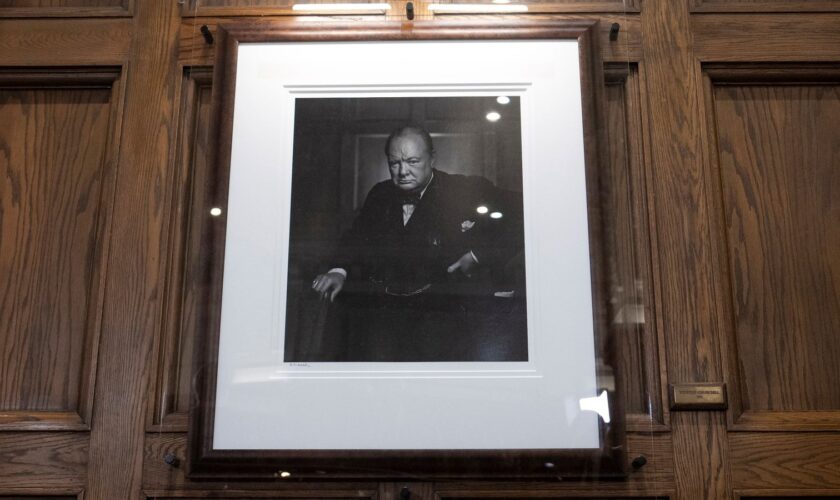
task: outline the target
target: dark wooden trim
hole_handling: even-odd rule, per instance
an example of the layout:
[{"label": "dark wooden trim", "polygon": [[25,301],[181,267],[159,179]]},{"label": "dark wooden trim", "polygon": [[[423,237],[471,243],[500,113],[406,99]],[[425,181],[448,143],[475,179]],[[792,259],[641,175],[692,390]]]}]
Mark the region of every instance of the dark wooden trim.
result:
[{"label": "dark wooden trim", "polygon": [[695,13],[782,13],[807,12],[840,12],[840,6],[836,1],[830,0],[776,0],[750,1],[728,0],[724,2],[714,2],[707,0],[692,0],[690,12]]},{"label": "dark wooden trim", "polygon": [[836,498],[840,497],[840,489],[781,489],[777,488],[759,489],[741,489],[737,488],[733,490],[733,495],[735,500],[743,500],[751,498],[764,499],[781,497],[804,498],[818,498],[825,497]]},{"label": "dark wooden trim", "polygon": [[757,62],[792,63],[797,62],[840,62],[840,32],[837,28],[836,16],[807,13],[773,14],[744,14],[735,15],[717,14],[691,15],[690,24],[695,58],[705,63],[722,62],[752,63]]},{"label": "dark wooden trim", "polygon": [[133,20],[125,18],[89,18],[85,19],[18,19],[14,20],[2,19],[2,29],[0,29],[0,66],[36,68],[41,67],[76,67],[109,65],[120,66],[127,60],[130,50]]},{"label": "dark wooden trim", "polygon": [[[529,13],[534,14],[552,13],[559,14],[567,13],[574,14],[626,13],[636,13],[640,12],[639,0],[614,0],[608,3],[593,1],[572,1],[565,4],[562,0],[553,2],[522,2],[529,6]],[[265,16],[269,15],[284,16],[301,16],[301,12],[292,10],[290,1],[288,6],[235,6],[202,7],[194,0],[186,0],[181,11],[184,18]],[[382,13],[363,14],[357,11],[332,11],[331,15],[349,14],[356,16],[382,16]],[[392,2],[392,9],[386,13],[389,17],[400,16],[404,14],[394,10],[394,6]],[[424,9],[432,2],[424,2]]]},{"label": "dark wooden trim", "polygon": [[[642,60],[640,19],[638,15],[624,15],[614,14],[600,15],[568,14],[561,17],[566,20],[599,20],[598,36],[602,59],[606,62],[625,63]],[[199,26],[206,25],[214,35],[218,25],[228,23],[232,20],[219,17],[184,19],[181,24],[179,52],[179,62],[186,66],[213,66],[215,56],[214,47],[207,44],[199,30]],[[531,22],[546,20],[558,20],[559,15],[549,14],[506,14],[504,15],[471,15],[470,19],[521,21]],[[619,23],[621,28],[618,40],[609,41],[609,30],[612,23]],[[348,19],[348,23],[363,22],[361,15]],[[260,18],[242,18],[235,21],[258,21]],[[301,22],[299,20],[286,18],[281,21],[289,23]],[[446,22],[446,16],[443,20],[440,19],[434,22]],[[454,21],[450,15],[449,22]]]},{"label": "dark wooden trim", "polygon": [[783,85],[791,85],[840,83],[840,63],[799,63],[783,64],[773,63],[719,64],[706,64],[702,67],[715,86],[752,84]]},{"label": "dark wooden trim", "polygon": [[132,17],[134,12],[134,4],[135,0],[122,0],[122,5],[114,7],[0,7],[0,19],[15,18],[91,18],[102,17],[106,18],[125,17]]},{"label": "dark wooden trim", "polygon": [[719,315],[724,321],[720,328],[725,332],[721,356],[725,380],[729,393],[729,409],[726,413],[727,427],[730,431],[801,432],[840,430],[840,411],[758,411],[745,409],[742,397],[744,390],[735,331],[736,318],[732,300],[734,292],[732,288],[733,279],[730,272],[729,237],[726,230],[724,196],[720,167],[716,114],[714,106],[714,86],[731,85],[820,85],[840,83],[840,65],[835,63],[819,64],[792,63],[788,64],[759,63],[749,64],[729,64],[717,63],[703,65],[704,98],[707,128],[705,132],[707,138],[709,166],[707,176],[710,194],[712,233],[717,242],[716,257],[717,281],[721,299],[718,303]]},{"label": "dark wooden trim", "polygon": [[[612,392],[609,396],[611,407],[616,410],[612,424],[601,426],[602,449],[585,450],[356,450],[344,451],[328,450],[300,451],[216,450],[212,449],[225,234],[225,216],[210,218],[205,212],[212,206],[226,207],[230,160],[237,53],[240,43],[291,41],[466,40],[532,39],[575,39],[579,44],[587,182],[587,191],[593,201],[591,210],[597,212],[597,177],[601,160],[603,84],[600,54],[597,47],[598,21],[562,20],[539,21],[504,20],[415,23],[296,24],[277,22],[247,22],[219,26],[216,35],[217,50],[213,92],[214,123],[209,142],[214,144],[207,179],[192,205],[204,218],[200,260],[207,267],[203,279],[203,308],[197,323],[195,359],[196,396],[192,398],[190,423],[189,478],[275,479],[277,470],[293,470],[295,477],[306,479],[413,478],[458,478],[483,477],[534,478],[623,474],[623,410]],[[601,304],[601,255],[598,249],[600,229],[594,216],[591,220],[594,303]],[[604,313],[595,306],[596,335],[603,332]],[[546,462],[557,463],[555,468],[544,467]]]},{"label": "dark wooden trim", "polygon": [[18,496],[30,496],[44,498],[63,496],[74,496],[78,500],[83,500],[85,491],[81,488],[63,487],[47,487],[25,488],[6,488],[0,487],[0,499],[13,495]]},{"label": "dark wooden trim", "polygon": [[662,340],[654,320],[655,303],[652,260],[654,255],[650,232],[646,194],[644,145],[645,133],[643,110],[640,88],[639,64],[635,62],[605,64],[604,69],[605,85],[619,85],[624,87],[626,111],[626,142],[628,165],[629,196],[633,212],[633,242],[625,242],[633,245],[633,252],[642,255],[641,268],[633,269],[633,274],[641,279],[646,285],[644,296],[645,314],[646,319],[643,341],[642,371],[645,378],[644,384],[649,400],[649,413],[626,413],[627,431],[632,432],[666,432],[670,429],[666,423],[664,413],[662,381],[667,376],[660,368]]},{"label": "dark wooden trim", "polygon": [[85,345],[82,363],[77,411],[7,411],[0,413],[0,431],[69,431],[90,430],[95,394],[95,385],[102,315],[104,306],[108,256],[110,244],[111,224],[114,202],[117,162],[121,133],[124,86],[122,82],[122,68],[110,67],[84,67],[80,68],[8,68],[0,70],[0,88],[28,89],[35,88],[67,89],[88,88],[110,88],[108,135],[105,152],[100,170],[102,174],[102,186],[99,199],[99,211],[95,225],[95,240],[98,244],[94,251],[92,276],[88,285],[90,291],[85,323]]},{"label": "dark wooden trim", "polygon": [[190,210],[196,186],[194,172],[195,165],[196,131],[199,108],[198,95],[201,89],[210,87],[212,82],[212,69],[204,67],[183,68],[183,79],[176,101],[180,103],[174,118],[178,126],[174,151],[171,161],[173,174],[167,241],[164,247],[170,249],[161,274],[166,277],[166,288],[162,318],[162,331],[156,342],[154,349],[157,354],[153,370],[156,378],[150,386],[150,402],[146,430],[150,432],[186,432],[188,428],[188,413],[174,410],[175,398],[178,388],[178,374],[183,370],[190,370],[191,366],[179,366],[179,355],[184,337],[193,333],[184,330],[184,305],[188,285],[186,279],[189,251],[189,232],[200,225],[201,215]]},{"label": "dark wooden trim", "polygon": [[231,489],[219,490],[205,489],[187,490],[144,490],[143,495],[146,499],[151,500],[162,498],[183,498],[188,499],[221,498],[236,499],[249,498],[281,499],[286,498],[301,499],[305,498],[320,499],[344,499],[375,500],[380,498],[379,491],[375,489],[342,489],[338,484],[335,488],[314,490],[307,486],[302,486],[298,489],[285,488],[280,490]]}]

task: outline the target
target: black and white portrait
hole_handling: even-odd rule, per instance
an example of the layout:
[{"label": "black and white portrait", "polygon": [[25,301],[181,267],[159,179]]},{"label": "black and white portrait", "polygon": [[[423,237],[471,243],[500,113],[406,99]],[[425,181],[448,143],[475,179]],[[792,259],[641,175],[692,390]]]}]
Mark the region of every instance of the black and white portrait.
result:
[{"label": "black and white portrait", "polygon": [[474,97],[297,98],[295,108],[284,362],[413,362],[528,361],[522,183],[522,153],[519,97],[501,96]]}]

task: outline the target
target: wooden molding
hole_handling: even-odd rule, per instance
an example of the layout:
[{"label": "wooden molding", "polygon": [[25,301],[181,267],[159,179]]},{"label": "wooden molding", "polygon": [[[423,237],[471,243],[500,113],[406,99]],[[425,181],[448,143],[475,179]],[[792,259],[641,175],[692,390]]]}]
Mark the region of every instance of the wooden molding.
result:
[{"label": "wooden molding", "polygon": [[0,430],[11,431],[32,431],[89,430],[94,403],[96,371],[106,277],[105,266],[109,248],[116,159],[119,146],[122,100],[121,70],[117,68],[43,68],[28,70],[0,70],[0,87],[9,90],[52,90],[101,89],[110,90],[108,121],[106,125],[102,159],[97,176],[101,185],[98,196],[90,203],[98,203],[93,228],[90,266],[91,273],[87,282],[87,304],[84,318],[82,354],[78,377],[78,395],[69,403],[72,407],[62,410],[20,410],[0,412]]},{"label": "wooden molding", "polygon": [[42,7],[31,6],[31,2],[26,2],[20,6],[16,6],[17,1],[13,0],[0,7],[0,19],[5,18],[89,18],[104,17],[108,18],[121,17],[132,17],[134,10],[134,0],[121,0],[121,4],[116,6],[80,6],[64,7],[48,5]]},{"label": "wooden molding", "polygon": [[[187,432],[187,410],[190,387],[183,375],[191,372],[193,304],[196,283],[187,279],[187,267],[195,264],[188,261],[188,255],[196,255],[197,249],[188,247],[188,242],[196,242],[198,238],[190,237],[190,231],[198,230],[201,215],[190,212],[196,187],[196,162],[205,163],[206,150],[197,143],[205,144],[206,136],[199,137],[200,130],[207,130],[209,117],[201,114],[201,95],[210,89],[212,82],[212,70],[208,68],[184,68],[180,96],[180,105],[176,119],[178,124],[175,151],[172,157],[172,188],[166,249],[170,250],[161,274],[166,278],[162,331],[156,343],[155,380],[151,387],[147,430],[151,432]],[[198,178],[198,187],[203,182]],[[209,106],[209,98],[204,105]],[[200,167],[199,174],[205,170]]]},{"label": "wooden molding", "polygon": [[[234,17],[257,16],[300,16],[301,12],[292,10],[293,0],[279,0],[259,5],[252,1],[232,0],[215,0],[209,2],[205,0],[185,0],[182,11],[182,17]],[[526,0],[524,4],[528,5],[530,14],[537,13],[576,14],[583,13],[598,14],[621,13],[636,13],[640,12],[639,0],[556,0],[552,1]],[[393,9],[386,14],[394,19],[405,15],[397,9],[403,7],[403,3],[391,2]],[[428,4],[435,2],[421,1],[414,4],[418,12],[427,12]],[[359,15],[359,11],[332,11],[333,15],[347,14],[352,15]],[[369,16],[380,16],[383,14],[376,13]],[[455,10],[452,14],[459,14]]]},{"label": "wooden molding", "polygon": [[692,0],[691,7],[691,13],[763,13],[822,12],[840,12],[840,6],[836,1],[830,0],[717,0]]},{"label": "wooden molding", "polygon": [[[733,431],[785,431],[790,432],[835,431],[840,430],[840,408],[833,410],[764,410],[750,409],[745,402],[746,386],[743,363],[736,336],[736,316],[732,283],[735,278],[730,270],[731,254],[725,212],[724,188],[720,163],[714,89],[718,87],[738,85],[777,86],[783,88],[789,85],[803,86],[840,84],[840,68],[835,64],[806,64],[800,63],[786,64],[757,63],[753,64],[709,64],[704,66],[706,113],[708,118],[709,170],[709,184],[714,187],[710,202],[716,207],[712,230],[717,236],[717,268],[719,272],[721,317],[728,319],[722,328],[726,333],[722,359],[730,393],[730,407],[727,413],[727,427]],[[832,384],[832,380],[824,380],[820,383]]]}]

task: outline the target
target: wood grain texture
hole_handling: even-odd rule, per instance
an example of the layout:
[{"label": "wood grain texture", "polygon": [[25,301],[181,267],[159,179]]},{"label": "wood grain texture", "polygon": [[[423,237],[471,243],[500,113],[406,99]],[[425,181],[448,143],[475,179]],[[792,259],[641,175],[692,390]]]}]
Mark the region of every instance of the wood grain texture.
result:
[{"label": "wood grain texture", "polygon": [[131,15],[132,0],[0,0],[0,18],[53,17],[124,17]]},{"label": "wood grain texture", "polygon": [[623,395],[629,430],[647,431],[664,430],[659,373],[658,345],[655,327],[650,319],[654,318],[651,279],[650,243],[647,224],[647,207],[643,194],[645,190],[639,77],[637,65],[613,64],[605,70],[606,91],[605,96],[609,145],[609,159],[601,187],[605,230],[605,247],[611,308],[611,337],[617,352],[616,380],[619,394]]},{"label": "wood grain texture", "polygon": [[840,379],[840,272],[840,227],[834,222],[840,219],[840,135],[836,125],[840,119],[840,85],[788,85],[716,85],[713,95],[728,262],[743,410],[840,410],[840,391],[827,381]]},{"label": "wood grain texture", "polygon": [[735,500],[749,499],[764,500],[771,500],[816,498],[825,499],[827,498],[835,500],[840,498],[840,489],[791,489],[785,489],[769,488],[767,489],[737,489],[733,491]]},{"label": "wood grain texture", "polygon": [[[419,477],[432,478],[475,478],[480,477],[535,478],[586,475],[597,469],[601,475],[620,474],[623,466],[623,411],[615,411],[613,422],[600,423],[601,447],[567,450],[558,456],[548,449],[462,450],[417,449],[363,450],[308,450],[268,449],[252,450],[218,449],[213,447],[222,286],[224,268],[225,220],[205,221],[199,260],[205,262],[206,290],[201,299],[203,305],[197,330],[195,370],[198,397],[193,398],[191,426],[190,478],[222,477],[244,479],[271,478],[279,466],[292,468],[297,476],[306,479],[350,479]],[[265,22],[229,24],[218,31],[218,63],[213,77],[214,127],[210,137],[213,144],[208,185],[213,189],[212,201],[226,207],[228,193],[237,55],[240,43],[382,40],[395,41],[433,40],[494,40],[565,39],[577,41],[580,57],[580,85],[584,90],[581,97],[588,200],[596,193],[601,141],[596,125],[600,124],[602,82],[600,57],[595,49],[596,24],[592,21],[512,22],[467,21],[442,23],[414,23],[408,31],[401,23],[368,23],[350,27],[337,23],[293,26],[286,23]],[[599,219],[590,213],[590,238],[600,237]],[[593,251],[592,275],[597,275],[601,267],[599,256]],[[596,319],[600,320],[599,305],[605,303],[595,296]],[[595,294],[601,292],[600,279],[593,278]],[[596,320],[596,337],[604,331]],[[556,464],[549,468],[544,465],[548,460]],[[597,356],[607,356],[603,351],[597,351]],[[598,204],[590,201],[589,209]]]},{"label": "wood grain texture", "polygon": [[730,451],[733,488],[751,488],[758,489],[775,488],[804,490],[808,488],[827,488],[840,489],[840,456],[837,452],[840,447],[840,435],[836,433],[763,433],[744,432],[730,434]]},{"label": "wood grain texture", "polygon": [[775,15],[771,14],[705,15],[692,16],[690,26],[695,57],[705,62],[819,62],[840,61],[840,32],[837,28],[837,16],[826,14],[797,14]]},{"label": "wood grain texture", "polygon": [[[626,481],[581,482],[577,481],[498,482],[478,481],[469,482],[461,481],[428,482],[418,483],[431,486],[428,495],[421,497],[414,494],[410,498],[436,498],[440,496],[465,495],[474,494],[478,496],[491,498],[494,494],[509,498],[557,496],[574,493],[580,495],[603,495],[607,497],[634,495],[655,495],[666,497],[673,494],[674,473],[671,440],[665,434],[629,434],[627,440],[627,461],[643,455],[647,460],[647,464],[639,470],[632,469]],[[167,492],[183,491],[214,492],[218,495],[220,490],[235,489],[259,492],[266,489],[278,489],[282,491],[300,491],[300,484],[274,481],[260,482],[193,481],[186,478],[183,464],[187,451],[187,437],[180,434],[148,435],[144,460],[144,490]],[[351,491],[376,491],[376,482],[328,482],[322,481],[305,483],[313,496],[324,490]],[[164,463],[163,458],[169,452],[182,459],[180,467],[174,468]],[[379,484],[400,486],[402,482]]]},{"label": "wood grain texture", "polygon": [[[517,15],[476,15],[470,16],[453,14],[440,17],[450,21],[485,20],[493,19],[501,21],[517,19],[533,21],[540,20],[563,20],[576,21],[597,19],[599,23],[598,30],[598,44],[603,62],[620,62],[625,63],[641,60],[641,36],[639,16],[601,15],[559,15],[539,14]],[[186,19],[182,21],[180,29],[179,62],[185,66],[212,66],[215,58],[215,47],[206,43],[200,31],[200,26],[207,25],[215,37],[218,24],[227,21],[222,17],[208,17],[199,19]],[[376,20],[371,16],[326,16],[320,17],[308,16],[306,22],[321,20],[328,22],[342,21],[351,24],[355,22]],[[619,23],[621,27],[618,41],[609,41],[609,30],[612,23]],[[294,17],[283,19],[292,26],[304,22]],[[238,18],[236,21],[250,21],[259,19],[254,17]]]},{"label": "wood grain texture", "polygon": [[[112,88],[73,88],[86,83],[64,73],[65,86],[42,88],[0,88],[0,122],[6,125],[0,133],[0,179],[4,180],[0,205],[0,273],[5,277],[0,292],[0,428],[36,429],[86,428],[93,399],[93,377],[96,364],[101,298],[100,268],[106,241],[107,214],[111,199],[107,180],[113,167],[109,152],[112,135]],[[0,87],[7,76],[0,73]],[[24,78],[15,74],[13,80]]]},{"label": "wood grain texture", "polygon": [[0,490],[0,500],[74,500],[79,498],[79,495],[65,495],[55,494],[38,489],[33,491],[21,490],[14,494],[11,492],[4,494]]},{"label": "wood grain texture", "polygon": [[840,12],[840,6],[835,0],[692,0],[691,11],[699,13],[710,12],[718,13],[723,12],[743,12],[747,13],[770,12],[784,13],[789,12]]},{"label": "wood grain texture", "polygon": [[[315,491],[304,486],[290,491],[258,491],[246,489],[231,489],[221,492],[212,490],[194,491],[145,491],[146,499],[161,500],[190,499],[201,498],[221,498],[235,500],[251,500],[274,499],[301,500],[349,500],[356,499],[360,500],[369,499],[373,500],[380,498],[377,490],[339,490]],[[412,498],[423,498],[416,496]]]},{"label": "wood grain texture", "polygon": [[[722,380],[721,353],[713,269],[713,247],[709,225],[710,210],[704,176],[707,170],[702,143],[704,120],[700,67],[693,55],[687,2],[667,0],[645,0],[642,11],[643,46],[645,57],[645,76],[651,138],[651,163],[654,167],[649,172],[649,197],[655,200],[653,211],[659,280],[658,327],[664,332],[668,378],[671,383],[712,382]],[[671,413],[677,498],[725,498],[729,493],[725,425],[723,415],[712,413]]]},{"label": "wood grain texture", "polygon": [[201,275],[194,267],[200,263],[187,257],[198,254],[200,220],[206,214],[190,212],[191,201],[198,195],[193,187],[203,185],[202,174],[206,169],[212,72],[206,68],[185,69],[181,91],[177,148],[173,165],[171,222],[166,246],[169,250],[163,330],[160,342],[156,349],[158,353],[157,378],[150,408],[149,422],[151,431],[187,431],[187,416],[191,386],[193,346],[197,305],[198,282],[188,278]]},{"label": "wood grain texture", "polygon": [[97,375],[97,398],[90,437],[89,473],[85,500],[136,499],[140,497],[143,444],[153,339],[159,330],[163,264],[162,242],[167,211],[170,160],[174,109],[179,72],[175,62],[178,18],[177,3],[166,0],[145,0],[137,5],[130,61],[131,77],[127,83],[123,130],[125,139],[121,146],[108,273],[100,350],[100,363]]},{"label": "wood grain texture", "polygon": [[[185,0],[183,11],[185,17],[196,16],[203,17],[281,15],[298,14],[291,9],[295,2],[291,0]],[[528,4],[529,12],[538,13],[552,12],[561,13],[616,13],[639,12],[638,0],[526,0],[518,3]],[[391,1],[390,17],[404,16],[404,2]],[[417,14],[417,20],[429,15],[428,11],[423,10],[426,5],[418,5]],[[458,3],[481,3],[474,0]],[[370,4],[376,2],[369,0]],[[426,2],[417,2],[421,4]]]},{"label": "wood grain texture", "polygon": [[20,488],[38,489],[53,488],[74,488],[79,491],[83,488],[87,474],[87,459],[88,453],[87,436],[79,433],[37,433],[5,432],[0,434],[0,492]]},{"label": "wood grain texture", "polygon": [[94,19],[78,20],[16,20],[0,19],[0,66],[21,66],[25,67],[52,66],[121,65],[128,54],[131,32],[130,20],[98,20]]}]

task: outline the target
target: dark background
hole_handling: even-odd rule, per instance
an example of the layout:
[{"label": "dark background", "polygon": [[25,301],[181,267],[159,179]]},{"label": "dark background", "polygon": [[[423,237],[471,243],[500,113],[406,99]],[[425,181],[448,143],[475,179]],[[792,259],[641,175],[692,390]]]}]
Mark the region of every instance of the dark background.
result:
[{"label": "dark background", "polygon": [[[290,250],[284,359],[304,359],[307,352],[320,351],[325,319],[325,308],[310,289],[311,279],[333,267],[329,260],[336,242],[352,223],[372,185],[390,177],[384,154],[385,141],[392,130],[408,124],[421,125],[431,133],[436,151],[436,168],[450,173],[483,176],[503,189],[522,192],[520,100],[511,96],[509,104],[501,105],[492,97],[342,98],[308,98],[296,100],[290,236]],[[492,123],[485,118],[491,110],[500,113],[501,119]]]}]

